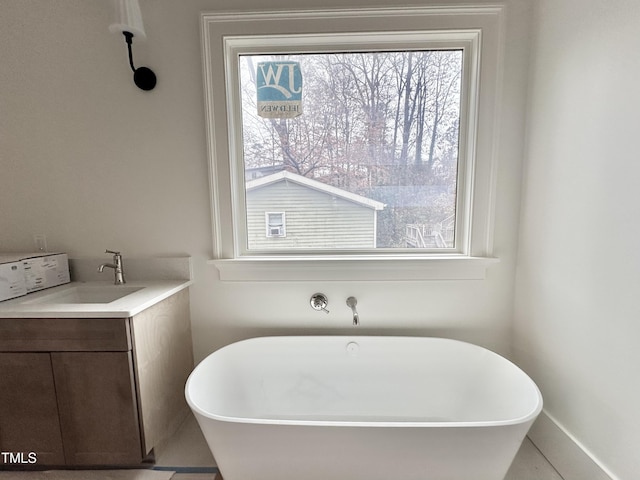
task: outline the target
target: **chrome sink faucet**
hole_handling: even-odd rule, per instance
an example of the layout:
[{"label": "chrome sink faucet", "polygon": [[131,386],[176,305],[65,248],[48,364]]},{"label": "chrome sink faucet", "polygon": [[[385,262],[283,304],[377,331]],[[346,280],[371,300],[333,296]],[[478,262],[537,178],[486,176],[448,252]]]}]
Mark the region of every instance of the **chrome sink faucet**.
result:
[{"label": "chrome sink faucet", "polygon": [[105,253],[113,254],[113,263],[104,263],[99,266],[98,271],[102,273],[105,267],[114,269],[114,274],[115,278],[114,283],[116,285],[121,285],[126,283],[123,267],[122,256],[120,252],[105,250]]},{"label": "chrome sink faucet", "polygon": [[353,313],[353,326],[358,326],[359,324],[359,316],[356,309],[357,301],[356,297],[351,296],[347,298],[346,302],[347,306],[351,308]]}]

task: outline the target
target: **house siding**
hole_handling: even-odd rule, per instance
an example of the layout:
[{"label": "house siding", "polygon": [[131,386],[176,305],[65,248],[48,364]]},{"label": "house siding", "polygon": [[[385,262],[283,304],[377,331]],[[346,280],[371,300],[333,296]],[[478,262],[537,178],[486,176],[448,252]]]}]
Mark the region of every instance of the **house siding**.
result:
[{"label": "house siding", "polygon": [[[284,180],[247,192],[247,223],[248,243],[249,249],[316,249],[333,248],[338,249],[361,248],[375,248],[375,210],[293,182]],[[266,237],[265,212],[286,212],[286,237]]]}]

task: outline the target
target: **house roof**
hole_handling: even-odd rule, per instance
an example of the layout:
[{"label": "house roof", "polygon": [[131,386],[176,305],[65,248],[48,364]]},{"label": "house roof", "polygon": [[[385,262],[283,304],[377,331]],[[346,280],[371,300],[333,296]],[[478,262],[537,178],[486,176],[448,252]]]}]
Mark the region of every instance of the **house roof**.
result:
[{"label": "house roof", "polygon": [[385,207],[384,203],[334,187],[312,179],[283,170],[279,172],[252,180],[246,182],[246,192],[282,181],[288,181],[352,202],[370,208],[377,210],[381,210]]}]

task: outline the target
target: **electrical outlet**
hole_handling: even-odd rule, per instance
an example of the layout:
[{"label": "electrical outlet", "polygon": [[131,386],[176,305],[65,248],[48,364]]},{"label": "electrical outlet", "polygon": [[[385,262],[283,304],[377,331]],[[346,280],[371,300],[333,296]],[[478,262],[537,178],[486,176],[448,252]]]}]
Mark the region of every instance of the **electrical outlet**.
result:
[{"label": "electrical outlet", "polygon": [[46,235],[44,234],[35,234],[33,238],[34,238],[34,242],[36,250],[36,251],[41,252],[47,252],[47,246]]}]

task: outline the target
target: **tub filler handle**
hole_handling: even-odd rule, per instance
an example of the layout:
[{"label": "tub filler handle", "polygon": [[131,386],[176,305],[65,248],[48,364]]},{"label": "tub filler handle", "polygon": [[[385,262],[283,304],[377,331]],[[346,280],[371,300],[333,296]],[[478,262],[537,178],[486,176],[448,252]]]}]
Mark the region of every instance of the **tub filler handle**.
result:
[{"label": "tub filler handle", "polygon": [[328,304],[328,299],[325,294],[320,293],[316,293],[311,296],[310,300],[310,304],[313,309],[319,311],[323,311],[328,314],[330,311],[326,308]]}]

